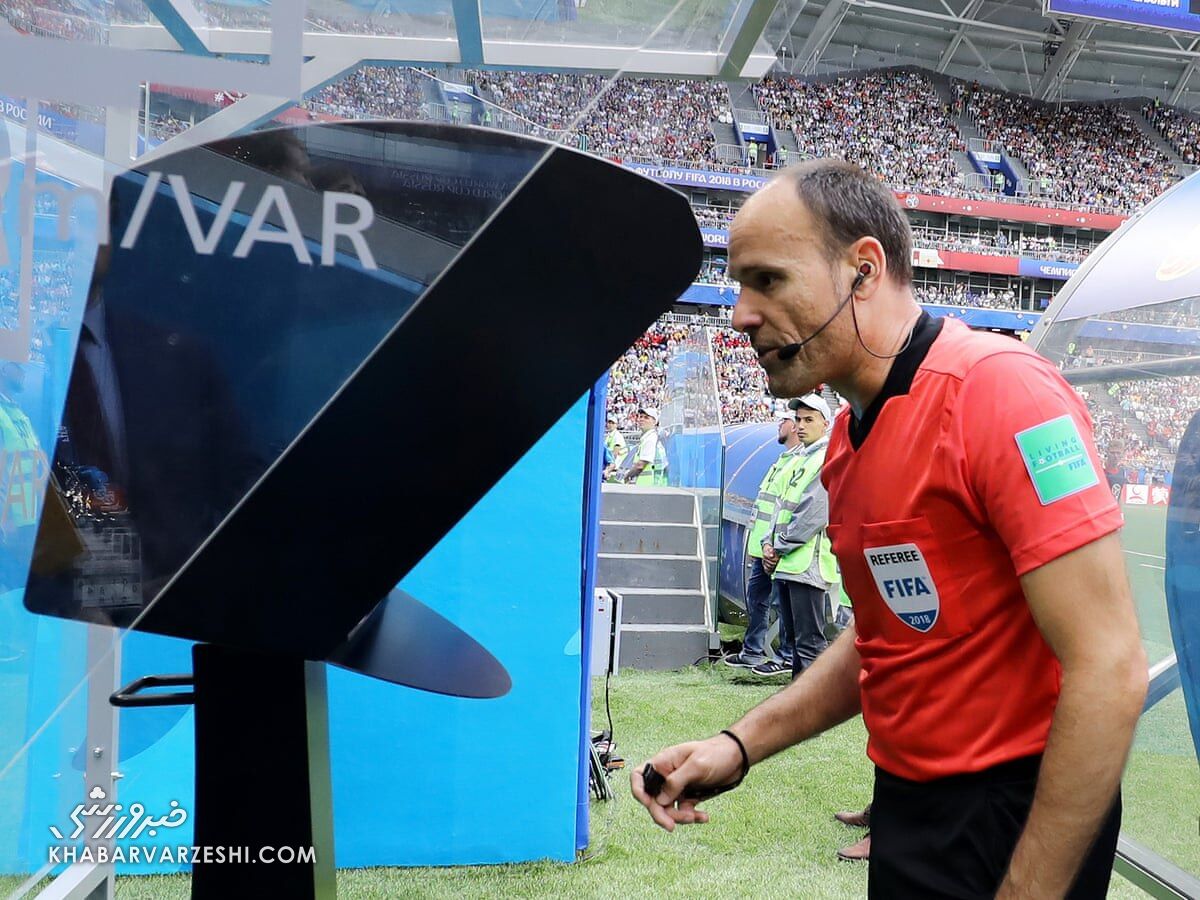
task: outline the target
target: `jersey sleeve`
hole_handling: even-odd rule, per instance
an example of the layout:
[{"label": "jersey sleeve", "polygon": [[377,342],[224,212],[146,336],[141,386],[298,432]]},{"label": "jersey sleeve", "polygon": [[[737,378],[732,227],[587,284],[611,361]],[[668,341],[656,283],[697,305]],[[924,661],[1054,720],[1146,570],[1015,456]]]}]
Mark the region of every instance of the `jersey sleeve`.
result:
[{"label": "jersey sleeve", "polygon": [[1093,438],[1093,425],[1083,400],[1045,359],[1023,352],[1000,352],[975,365],[963,380],[956,408],[963,477],[983,514],[1007,547],[1018,577],[1120,528],[1123,522],[1118,505],[1108,486]]}]

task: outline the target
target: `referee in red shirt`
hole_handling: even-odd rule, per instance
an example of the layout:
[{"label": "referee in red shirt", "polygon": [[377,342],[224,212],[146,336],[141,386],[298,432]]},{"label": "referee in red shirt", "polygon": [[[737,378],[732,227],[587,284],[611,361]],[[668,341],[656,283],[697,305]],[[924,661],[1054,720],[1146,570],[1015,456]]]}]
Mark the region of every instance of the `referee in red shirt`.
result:
[{"label": "referee in red shirt", "polygon": [[869,733],[868,754],[876,766],[868,895],[881,898],[1104,897],[1120,825],[1119,782],[1146,692],[1147,670],[1118,536],[1123,519],[1102,474],[1085,405],[1048,362],[1010,338],[972,332],[955,320],[935,320],[921,311],[911,292],[911,234],[903,212],[886,186],[842,160],[818,160],[791,167],[746,203],[730,230],[730,272],[742,285],[733,326],[749,335],[775,396],[800,396],[827,382],[851,404],[835,421],[822,477],[831,500],[829,532],[855,612],[854,623],[792,684],[713,738],[670,747],[649,760],[666,784],[651,798],[640,770],[632,773],[632,792],[664,829],[708,819],[684,793],[735,785],[754,763],[862,713]]}]

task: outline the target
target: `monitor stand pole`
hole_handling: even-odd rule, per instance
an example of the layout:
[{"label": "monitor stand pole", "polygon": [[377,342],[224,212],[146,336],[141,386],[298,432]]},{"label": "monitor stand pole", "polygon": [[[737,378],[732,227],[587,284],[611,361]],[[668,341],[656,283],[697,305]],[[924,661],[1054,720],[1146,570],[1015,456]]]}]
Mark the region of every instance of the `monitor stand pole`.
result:
[{"label": "monitor stand pole", "polygon": [[193,646],[195,726],[195,778],[194,845],[199,848],[192,875],[192,897],[201,900],[222,900],[250,896],[275,896],[311,900],[336,897],[325,663],[207,644]]}]

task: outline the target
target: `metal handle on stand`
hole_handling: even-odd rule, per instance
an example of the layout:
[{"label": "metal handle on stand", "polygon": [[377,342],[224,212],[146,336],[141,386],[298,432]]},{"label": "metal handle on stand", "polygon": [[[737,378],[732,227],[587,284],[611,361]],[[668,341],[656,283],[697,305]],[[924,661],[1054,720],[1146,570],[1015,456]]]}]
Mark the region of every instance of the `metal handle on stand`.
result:
[{"label": "metal handle on stand", "polygon": [[190,674],[168,674],[166,675],[148,675],[136,679],[110,696],[110,703],[117,707],[150,707],[194,704],[194,692],[182,692],[150,694],[142,696],[140,692],[159,687],[176,687],[183,686],[194,687],[194,676]]}]

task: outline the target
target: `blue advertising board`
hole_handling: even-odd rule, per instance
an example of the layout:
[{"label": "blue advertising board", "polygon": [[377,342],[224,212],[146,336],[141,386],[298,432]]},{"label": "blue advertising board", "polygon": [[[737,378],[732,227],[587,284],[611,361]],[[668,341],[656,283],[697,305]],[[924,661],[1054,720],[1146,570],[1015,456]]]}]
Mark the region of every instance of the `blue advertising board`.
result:
[{"label": "blue advertising board", "polygon": [[1189,6],[1189,0],[1046,0],[1046,14],[1084,17],[1130,25],[1200,33],[1200,15],[1195,11],[1196,5],[1194,1]]},{"label": "blue advertising board", "polygon": [[1045,278],[1055,280],[1068,280],[1080,266],[1076,263],[1060,261],[1054,261],[1021,257],[1019,261],[1019,267],[1018,274],[1022,276]]},{"label": "blue advertising board", "polygon": [[669,184],[751,192],[756,191],[767,183],[768,179],[762,176],[727,172],[700,170],[667,165],[655,165],[639,163],[627,163],[627,168],[645,176]]},{"label": "blue advertising board", "polygon": [[[104,154],[104,130],[101,124],[83,119],[76,119],[43,104],[39,108],[38,122],[39,128],[57,138],[77,145],[96,154]],[[24,101],[0,94],[0,113],[9,120],[23,124],[28,119],[28,112]]]}]

